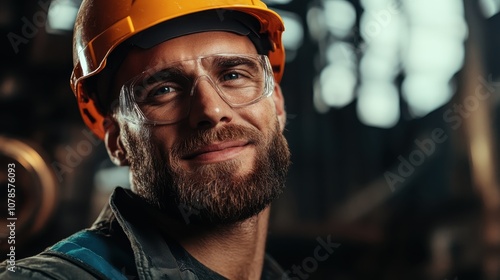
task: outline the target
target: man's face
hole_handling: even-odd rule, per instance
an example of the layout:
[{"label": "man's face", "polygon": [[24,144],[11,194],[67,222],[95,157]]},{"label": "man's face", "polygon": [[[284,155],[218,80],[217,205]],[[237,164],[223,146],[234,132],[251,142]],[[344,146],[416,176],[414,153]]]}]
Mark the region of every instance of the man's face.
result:
[{"label": "man's face", "polygon": [[[118,118],[120,129],[116,141],[121,141],[131,170],[133,190],[153,205],[189,222],[220,224],[237,222],[248,218],[258,213],[268,206],[283,190],[290,156],[286,142],[282,134],[285,118],[281,93],[276,87],[273,97],[266,98],[254,104],[239,108],[232,108],[219,96],[210,83],[203,81],[195,85],[189,113],[187,117],[173,124],[155,126],[129,123]],[[215,54],[255,54],[256,50],[250,40],[245,37],[225,32],[206,32],[181,37],[167,41],[148,50],[133,51],[128,55],[116,76],[117,84],[121,85],[136,75],[155,66],[158,62],[167,63]],[[191,75],[196,76],[198,69],[184,69]]]}]

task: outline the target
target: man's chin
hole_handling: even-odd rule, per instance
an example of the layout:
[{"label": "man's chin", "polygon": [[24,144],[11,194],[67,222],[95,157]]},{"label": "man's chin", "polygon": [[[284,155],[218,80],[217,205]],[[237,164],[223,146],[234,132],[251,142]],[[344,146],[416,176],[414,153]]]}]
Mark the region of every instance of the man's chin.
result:
[{"label": "man's chin", "polygon": [[190,225],[207,227],[207,228],[237,224],[256,216],[264,210],[268,208],[269,204],[258,208],[250,209],[241,209],[241,211],[235,211],[233,210],[231,214],[227,214],[223,215],[219,212],[214,213],[205,209],[199,209],[195,207],[186,207],[179,211],[176,215],[178,221],[188,226]]}]

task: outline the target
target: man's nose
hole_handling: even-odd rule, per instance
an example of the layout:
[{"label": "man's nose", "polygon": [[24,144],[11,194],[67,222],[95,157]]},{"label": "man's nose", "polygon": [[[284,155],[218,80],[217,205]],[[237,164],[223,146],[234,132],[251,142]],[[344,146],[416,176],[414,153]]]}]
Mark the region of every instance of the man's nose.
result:
[{"label": "man's nose", "polygon": [[192,128],[201,129],[215,127],[219,124],[231,122],[233,115],[233,110],[222,98],[217,91],[214,84],[208,77],[202,76],[197,80],[193,86],[193,95],[191,98],[191,107],[189,115],[189,123]]}]

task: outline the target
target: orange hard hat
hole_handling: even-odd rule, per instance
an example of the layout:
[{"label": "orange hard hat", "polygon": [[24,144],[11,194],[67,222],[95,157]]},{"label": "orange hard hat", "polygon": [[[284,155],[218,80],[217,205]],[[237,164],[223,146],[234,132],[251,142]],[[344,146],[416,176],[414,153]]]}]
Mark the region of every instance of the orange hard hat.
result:
[{"label": "orange hard hat", "polygon": [[270,41],[270,49],[267,54],[273,68],[275,79],[279,83],[283,74],[285,59],[285,53],[281,38],[285,27],[281,18],[276,12],[270,10],[261,0],[123,0],[83,0],[75,22],[73,48],[73,63],[74,67],[70,81],[71,87],[76,97],[80,111],[86,125],[100,138],[104,139],[103,114],[99,109],[95,95],[88,91],[90,87],[85,86],[86,80],[105,69],[107,60],[111,52],[123,42],[138,33],[160,23],[195,13],[204,11],[221,9],[238,11],[253,16],[260,24],[260,33],[266,34]]}]

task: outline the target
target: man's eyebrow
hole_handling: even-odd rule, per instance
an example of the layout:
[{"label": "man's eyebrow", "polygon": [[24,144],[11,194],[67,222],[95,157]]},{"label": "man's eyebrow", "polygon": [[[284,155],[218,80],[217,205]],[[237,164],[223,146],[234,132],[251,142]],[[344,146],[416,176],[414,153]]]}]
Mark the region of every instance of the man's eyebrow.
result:
[{"label": "man's eyebrow", "polygon": [[156,83],[154,82],[163,81],[161,80],[168,77],[170,78],[185,77],[186,73],[183,71],[181,67],[177,66],[169,66],[171,67],[162,68],[161,70],[157,71],[152,74],[147,76],[146,82],[149,84]]},{"label": "man's eyebrow", "polygon": [[228,67],[241,65],[245,65],[250,67],[254,69],[257,69],[257,63],[253,60],[248,58],[235,56],[233,57],[225,57],[222,56],[218,57],[214,57],[214,59],[212,63],[214,66],[221,67]]}]

